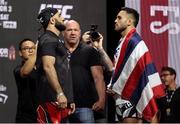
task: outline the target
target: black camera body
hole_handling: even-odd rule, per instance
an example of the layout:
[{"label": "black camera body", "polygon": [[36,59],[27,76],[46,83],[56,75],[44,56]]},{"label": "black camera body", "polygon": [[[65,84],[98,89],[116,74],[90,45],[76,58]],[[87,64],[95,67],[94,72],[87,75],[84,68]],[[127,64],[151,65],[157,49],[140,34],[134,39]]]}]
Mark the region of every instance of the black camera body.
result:
[{"label": "black camera body", "polygon": [[96,31],[98,27],[98,25],[93,25],[95,24],[91,25],[90,34],[89,32],[90,37],[92,40],[93,41],[98,41],[100,37],[99,33]]}]

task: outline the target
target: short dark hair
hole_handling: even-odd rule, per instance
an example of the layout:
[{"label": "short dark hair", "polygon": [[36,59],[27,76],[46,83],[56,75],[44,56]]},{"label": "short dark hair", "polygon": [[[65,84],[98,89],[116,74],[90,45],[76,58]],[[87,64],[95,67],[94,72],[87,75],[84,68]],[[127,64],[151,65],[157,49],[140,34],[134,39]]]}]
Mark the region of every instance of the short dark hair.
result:
[{"label": "short dark hair", "polygon": [[34,43],[32,39],[28,38],[26,38],[20,41],[18,46],[19,50],[20,52],[21,50],[22,44],[27,41],[32,41]]},{"label": "short dark hair", "polygon": [[170,72],[171,76],[172,75],[174,74],[175,76],[175,80],[176,78],[176,73],[175,69],[171,68],[173,67],[164,66],[161,68],[161,72],[166,71]]},{"label": "short dark hair", "polygon": [[136,27],[139,21],[139,14],[135,9],[126,7],[122,7],[120,11],[126,11],[127,13],[132,15],[134,19],[134,26]]}]

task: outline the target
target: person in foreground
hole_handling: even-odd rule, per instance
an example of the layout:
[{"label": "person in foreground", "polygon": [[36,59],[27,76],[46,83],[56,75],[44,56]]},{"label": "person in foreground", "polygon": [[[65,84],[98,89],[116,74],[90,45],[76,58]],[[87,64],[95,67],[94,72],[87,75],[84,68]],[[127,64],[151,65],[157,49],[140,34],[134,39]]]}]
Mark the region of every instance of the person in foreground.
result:
[{"label": "person in foreground", "polygon": [[107,92],[110,96],[111,94],[115,100],[116,104],[116,112],[117,118],[119,122],[128,123],[142,123],[143,118],[144,119],[149,122],[157,122],[156,114],[158,110],[156,102],[156,98],[164,96],[163,86],[161,82],[160,77],[151,58],[150,53],[145,43],[142,39],[140,35],[136,31],[136,27],[138,23],[139,19],[139,15],[137,11],[131,8],[123,7],[117,15],[115,22],[115,30],[119,32],[122,37],[121,38],[115,52],[114,57],[114,71],[112,75],[111,80],[108,86]]},{"label": "person in foreground", "polygon": [[165,86],[165,88],[166,96],[163,97],[157,100],[158,105],[159,109],[159,117],[160,123],[179,123],[180,121],[180,89],[177,85],[175,79],[176,81],[176,72],[172,67],[164,66],[161,70],[161,79]]},{"label": "person in foreground", "polygon": [[36,115],[37,103],[36,88],[37,78],[38,74],[35,66],[36,58],[36,46],[34,42],[31,39],[27,38],[20,41],[19,46],[19,55],[21,56],[22,60],[21,64],[15,67],[14,71],[14,75],[16,82],[18,93],[18,101],[16,117],[15,123],[36,123],[37,121],[37,113]]},{"label": "person in foreground", "polygon": [[80,26],[78,22],[74,20],[70,20],[66,22],[66,28],[63,34],[66,48],[70,51],[71,54],[70,63],[72,71],[73,86],[74,94],[74,100],[76,105],[76,109],[75,113],[70,116],[69,121],[75,123],[93,123],[95,122],[94,117],[93,111],[99,111],[104,109],[105,101],[105,85],[103,77],[103,72],[100,60],[100,56],[98,52],[92,47],[80,41],[81,33],[81,31]]},{"label": "person in foreground", "polygon": [[59,36],[61,32],[65,30],[64,22],[64,18],[61,16],[61,12],[56,9],[52,8],[47,8],[42,10],[38,16],[38,19],[40,23],[41,23],[43,27],[45,32],[38,38],[39,44],[38,43],[37,58],[37,64],[40,74],[38,82],[38,91],[39,105],[37,110],[38,114],[38,122],[41,123],[61,123],[68,115],[73,113],[75,110],[75,105],[73,102],[73,94],[71,72],[69,66],[69,56],[68,52],[64,46],[64,44],[59,40]]}]

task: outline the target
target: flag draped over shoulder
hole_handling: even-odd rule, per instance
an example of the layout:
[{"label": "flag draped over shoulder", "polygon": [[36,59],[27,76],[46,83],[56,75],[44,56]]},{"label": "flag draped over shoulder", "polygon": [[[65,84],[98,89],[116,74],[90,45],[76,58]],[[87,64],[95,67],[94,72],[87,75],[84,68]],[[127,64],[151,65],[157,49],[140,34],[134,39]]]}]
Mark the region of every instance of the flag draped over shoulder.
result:
[{"label": "flag draped over shoulder", "polygon": [[151,57],[150,53],[145,43],[138,34],[135,29],[132,29],[127,35],[121,44],[119,56],[118,60],[115,64],[115,68],[111,81],[112,89],[124,99],[129,100],[135,105],[138,112],[143,115],[143,117],[147,120],[151,120],[154,116],[158,110],[155,99],[165,95],[162,83],[161,82],[160,77],[152,60]]}]

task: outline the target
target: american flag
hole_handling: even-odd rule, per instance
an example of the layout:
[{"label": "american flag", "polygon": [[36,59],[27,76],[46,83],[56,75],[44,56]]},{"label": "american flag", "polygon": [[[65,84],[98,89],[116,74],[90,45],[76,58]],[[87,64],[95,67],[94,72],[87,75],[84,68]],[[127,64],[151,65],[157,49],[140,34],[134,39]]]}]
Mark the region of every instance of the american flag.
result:
[{"label": "american flag", "polygon": [[112,89],[124,99],[131,101],[136,107],[137,111],[141,114],[142,114],[143,118],[147,120],[151,120],[157,112],[158,110],[156,103],[156,99],[165,95],[162,83],[161,82],[160,77],[152,60],[151,57],[150,53],[145,43],[138,34],[135,29],[132,29],[121,42],[119,47],[119,52],[117,61],[115,61],[115,69],[111,79],[110,85],[112,86]]}]

